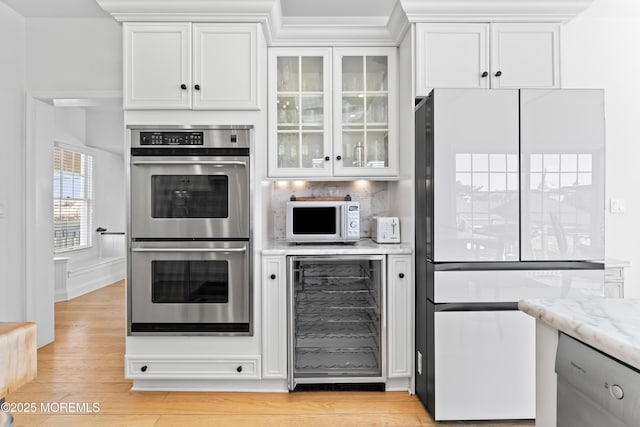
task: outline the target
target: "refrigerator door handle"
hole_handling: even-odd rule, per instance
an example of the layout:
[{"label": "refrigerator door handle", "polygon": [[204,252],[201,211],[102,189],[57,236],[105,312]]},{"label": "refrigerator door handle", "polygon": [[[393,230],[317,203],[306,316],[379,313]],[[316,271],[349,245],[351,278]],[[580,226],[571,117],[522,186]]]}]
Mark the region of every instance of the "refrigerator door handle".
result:
[{"label": "refrigerator door handle", "polygon": [[479,303],[434,303],[434,308],[435,312],[475,311],[518,311],[518,302],[497,302],[493,303],[481,302]]}]

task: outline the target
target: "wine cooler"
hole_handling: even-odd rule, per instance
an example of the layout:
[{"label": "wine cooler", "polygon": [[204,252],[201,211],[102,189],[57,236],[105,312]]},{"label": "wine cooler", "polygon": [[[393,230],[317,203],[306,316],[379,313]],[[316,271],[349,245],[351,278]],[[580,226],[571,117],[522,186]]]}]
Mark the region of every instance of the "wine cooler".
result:
[{"label": "wine cooler", "polygon": [[339,257],[301,256],[289,258],[289,390],[314,388],[325,389],[384,389],[386,366],[385,299],[385,256],[343,256]]}]

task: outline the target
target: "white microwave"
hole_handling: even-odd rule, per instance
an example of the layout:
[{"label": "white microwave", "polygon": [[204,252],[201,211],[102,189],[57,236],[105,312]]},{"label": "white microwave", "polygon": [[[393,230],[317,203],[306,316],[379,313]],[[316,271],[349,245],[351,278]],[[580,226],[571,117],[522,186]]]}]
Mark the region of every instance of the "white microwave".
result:
[{"label": "white microwave", "polygon": [[323,243],[327,242],[350,243],[360,240],[360,216],[359,203],[351,201],[289,201],[286,208],[286,240],[293,243]]}]

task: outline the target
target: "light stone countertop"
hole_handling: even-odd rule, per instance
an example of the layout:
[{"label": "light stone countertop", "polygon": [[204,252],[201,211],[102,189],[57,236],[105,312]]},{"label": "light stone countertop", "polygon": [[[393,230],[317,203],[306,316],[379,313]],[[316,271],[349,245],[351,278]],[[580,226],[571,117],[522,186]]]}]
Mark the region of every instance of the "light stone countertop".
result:
[{"label": "light stone countertop", "polygon": [[582,299],[541,299],[521,300],[518,305],[520,310],[542,321],[550,326],[587,344],[611,356],[640,370],[640,299],[618,299],[598,298],[594,297]]},{"label": "light stone countertop", "polygon": [[262,255],[355,255],[376,255],[380,254],[384,255],[395,254],[412,254],[412,250],[408,245],[398,244],[379,244],[374,242],[370,239],[363,239],[353,244],[293,244],[283,241],[273,241],[266,244],[264,249],[261,251]]}]

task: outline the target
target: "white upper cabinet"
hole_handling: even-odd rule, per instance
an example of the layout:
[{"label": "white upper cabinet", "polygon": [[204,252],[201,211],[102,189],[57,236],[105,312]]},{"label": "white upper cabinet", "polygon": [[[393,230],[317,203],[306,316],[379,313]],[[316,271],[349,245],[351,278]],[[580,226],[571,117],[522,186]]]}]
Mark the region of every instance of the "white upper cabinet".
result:
[{"label": "white upper cabinet", "polygon": [[151,108],[158,109],[182,109],[190,107],[192,95],[191,86],[191,23],[123,23],[125,44],[124,49],[124,109],[133,109]]},{"label": "white upper cabinet", "polygon": [[339,176],[398,176],[397,120],[397,64],[395,48],[335,48],[334,53],[334,97],[334,175]]},{"label": "white upper cabinet", "polygon": [[434,23],[416,24],[416,91],[418,95],[427,95],[432,88],[520,88],[539,87],[543,88],[560,87],[559,52],[559,23],[499,23],[495,24],[479,23],[456,23],[452,24]]},{"label": "white upper cabinet", "polygon": [[257,26],[252,24],[193,24],[193,83],[201,88],[194,91],[193,109],[215,109],[219,110],[230,109],[258,109],[257,92],[258,65],[257,38]]},{"label": "white upper cabinet", "polygon": [[559,49],[559,24],[523,24],[501,23],[491,25],[491,86],[495,88],[560,88]]},{"label": "white upper cabinet", "polygon": [[489,36],[489,26],[485,24],[416,24],[416,88],[418,95],[427,95],[432,88],[487,88],[489,84],[488,72],[489,54],[488,40]]},{"label": "white upper cabinet", "polygon": [[257,24],[189,23],[123,23],[125,41],[124,56],[124,109],[201,109],[232,110],[259,109],[258,94],[258,67]]},{"label": "white upper cabinet", "polygon": [[269,176],[298,178],[367,177],[394,177],[398,175],[397,119],[398,105],[396,48],[271,48],[269,55]]},{"label": "white upper cabinet", "polygon": [[269,172],[271,176],[289,177],[306,176],[331,176],[332,172],[331,151],[331,131],[330,74],[331,48],[275,48],[269,50],[269,104],[268,111],[270,123],[269,132]]}]

